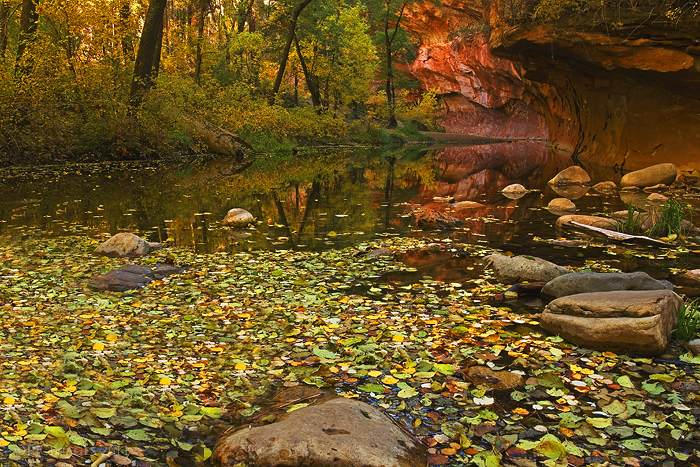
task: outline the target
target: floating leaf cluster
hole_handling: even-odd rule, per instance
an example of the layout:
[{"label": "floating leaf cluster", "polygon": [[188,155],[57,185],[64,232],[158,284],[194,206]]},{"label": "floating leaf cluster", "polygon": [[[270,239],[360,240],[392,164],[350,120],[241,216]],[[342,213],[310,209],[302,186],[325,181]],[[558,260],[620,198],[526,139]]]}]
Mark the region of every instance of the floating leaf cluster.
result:
[{"label": "floating leaf cluster", "polygon": [[[0,241],[0,449],[11,465],[52,464],[61,467],[95,462],[116,465],[191,465],[206,462],[218,437],[232,424],[240,424],[265,415],[271,395],[279,388],[303,385],[331,388],[344,397],[357,397],[383,409],[396,422],[427,445],[432,465],[526,466],[607,465],[687,465],[698,460],[698,360],[687,353],[674,360],[645,359],[581,349],[543,331],[534,317],[516,314],[504,303],[490,300],[506,287],[483,277],[464,284],[439,282],[388,256],[373,257],[366,253],[381,248],[399,252],[434,249],[436,241],[393,237],[340,250],[317,252],[284,251],[202,255],[171,247],[139,260],[143,265],[169,261],[187,268],[185,273],[151,283],[143,289],[125,293],[93,292],[85,287],[89,279],[125,264],[127,260],[92,257],[96,241],[84,237]],[[441,239],[443,250],[463,252],[467,246]],[[490,251],[470,245],[470,255],[479,257]],[[388,280],[394,272],[414,279]]]}]

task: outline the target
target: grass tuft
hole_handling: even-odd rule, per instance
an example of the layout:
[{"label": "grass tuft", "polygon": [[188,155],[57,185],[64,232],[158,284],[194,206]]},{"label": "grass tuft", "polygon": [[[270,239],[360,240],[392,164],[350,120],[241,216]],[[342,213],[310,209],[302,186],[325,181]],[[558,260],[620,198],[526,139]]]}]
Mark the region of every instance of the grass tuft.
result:
[{"label": "grass tuft", "polygon": [[678,309],[678,320],[676,329],[673,332],[675,338],[680,341],[683,342],[690,340],[695,336],[700,328],[700,312],[698,310],[700,299],[696,299],[688,302],[684,302]]},{"label": "grass tuft", "polygon": [[683,222],[689,218],[691,212],[688,204],[681,203],[674,199],[669,199],[661,206],[661,214],[659,220],[655,222],[647,232],[648,236],[667,237],[673,235],[680,235],[682,232]]}]

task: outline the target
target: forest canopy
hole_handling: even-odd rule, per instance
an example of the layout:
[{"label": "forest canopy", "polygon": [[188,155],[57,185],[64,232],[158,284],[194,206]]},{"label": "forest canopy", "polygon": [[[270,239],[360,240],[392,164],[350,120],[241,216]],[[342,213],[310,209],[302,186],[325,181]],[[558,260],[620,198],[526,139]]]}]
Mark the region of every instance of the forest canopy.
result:
[{"label": "forest canopy", "polygon": [[[198,142],[178,123],[177,114],[209,122],[241,136],[260,151],[313,141],[338,141],[354,136],[382,141],[382,129],[398,115],[403,119],[418,119],[434,129],[435,93],[429,94],[425,103],[408,103],[406,90],[415,86],[396,67],[411,62],[416,48],[401,25],[408,0],[153,0],[149,3],[127,0],[2,0],[0,4],[0,157],[2,163],[44,162],[144,157],[182,153],[198,149]],[[150,44],[147,63],[141,63],[140,46]]]}]

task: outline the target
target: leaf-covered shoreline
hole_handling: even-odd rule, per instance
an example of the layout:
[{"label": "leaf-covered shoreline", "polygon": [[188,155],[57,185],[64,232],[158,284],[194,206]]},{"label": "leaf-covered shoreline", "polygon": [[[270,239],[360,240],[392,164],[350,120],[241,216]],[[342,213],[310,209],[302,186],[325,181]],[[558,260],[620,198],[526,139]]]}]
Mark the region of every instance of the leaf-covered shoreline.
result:
[{"label": "leaf-covered shoreline", "polygon": [[[340,250],[317,252],[282,251],[200,255],[183,248],[167,248],[139,261],[144,264],[169,261],[189,268],[186,273],[153,282],[143,289],[122,293],[93,293],[84,286],[90,278],[121,266],[126,260],[92,257],[95,241],[84,236],[0,242],[0,314],[2,426],[0,444],[11,465],[27,465],[36,459],[75,464],[95,461],[106,452],[114,455],[103,461],[124,465],[192,465],[207,458],[217,438],[231,424],[245,423],[264,412],[275,389],[303,385],[332,388],[344,397],[358,397],[380,408],[429,446],[432,464],[517,465],[659,465],[675,462],[692,462],[698,457],[698,361],[671,348],[672,359],[655,360],[578,348],[544,332],[532,317],[513,313],[507,304],[489,300],[506,286],[481,278],[469,284],[445,283],[423,276],[401,283],[382,280],[387,272],[409,272],[413,269],[388,257],[374,259],[362,253],[381,247],[399,251],[425,249],[431,241],[396,237]],[[523,377],[525,387],[504,391],[467,376],[467,369],[476,366],[509,371]],[[462,251],[465,246],[446,240],[440,243],[446,250]],[[470,245],[471,254],[479,257],[491,251]]]}]

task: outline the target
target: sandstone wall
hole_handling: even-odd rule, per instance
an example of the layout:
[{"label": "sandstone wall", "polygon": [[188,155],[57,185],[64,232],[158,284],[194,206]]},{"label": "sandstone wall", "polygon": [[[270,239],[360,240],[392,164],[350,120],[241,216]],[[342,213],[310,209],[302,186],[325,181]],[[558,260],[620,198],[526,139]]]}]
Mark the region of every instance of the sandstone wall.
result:
[{"label": "sandstone wall", "polygon": [[619,24],[615,31],[597,31],[592,27],[577,29],[535,24],[509,26],[503,19],[503,3],[466,3],[448,0],[438,7],[428,3],[419,5],[408,15],[407,26],[420,40],[419,56],[410,69],[425,90],[437,87],[442,93],[446,111],[442,124],[450,131],[497,137],[535,139],[547,138],[550,145],[602,165],[633,170],[655,162],[700,160],[700,30],[697,35],[638,19],[627,24]]}]

